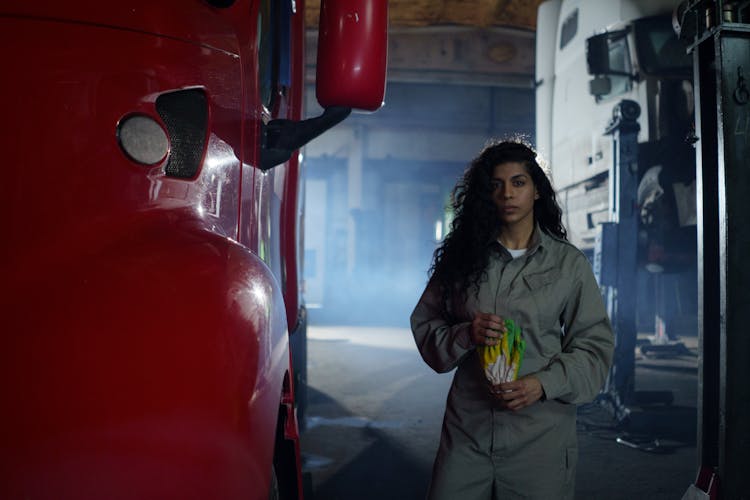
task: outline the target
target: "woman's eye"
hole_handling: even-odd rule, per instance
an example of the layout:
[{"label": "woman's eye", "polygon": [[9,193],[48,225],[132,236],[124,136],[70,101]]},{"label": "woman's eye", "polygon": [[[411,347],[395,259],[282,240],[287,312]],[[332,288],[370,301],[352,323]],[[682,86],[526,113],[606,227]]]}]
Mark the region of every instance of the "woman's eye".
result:
[{"label": "woman's eye", "polygon": [[525,182],[521,180],[516,180],[518,181],[514,181],[514,186],[519,187],[525,185]]}]

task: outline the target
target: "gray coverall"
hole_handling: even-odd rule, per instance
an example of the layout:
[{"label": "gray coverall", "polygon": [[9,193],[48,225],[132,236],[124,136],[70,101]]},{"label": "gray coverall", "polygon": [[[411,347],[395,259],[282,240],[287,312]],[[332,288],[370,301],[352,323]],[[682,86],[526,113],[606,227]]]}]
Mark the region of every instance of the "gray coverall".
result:
[{"label": "gray coverall", "polygon": [[[441,313],[440,293],[432,282],[428,285],[411,316],[411,326],[417,346],[425,362],[441,374],[457,368],[448,396],[439,449],[435,462],[428,498],[454,500],[523,498],[545,500],[573,499],[577,457],[576,404],[591,401],[598,393],[607,375],[613,354],[613,334],[590,263],[580,251],[569,243],[546,234],[536,226],[527,255],[514,259],[500,244],[490,257],[485,279],[481,280],[478,294],[471,292],[465,305],[450,311],[459,322],[448,324]],[[515,412],[503,409],[491,394],[470,334],[471,322],[476,312],[491,313],[514,320],[521,327],[526,349],[519,376],[535,374],[545,393],[540,401]]]}]

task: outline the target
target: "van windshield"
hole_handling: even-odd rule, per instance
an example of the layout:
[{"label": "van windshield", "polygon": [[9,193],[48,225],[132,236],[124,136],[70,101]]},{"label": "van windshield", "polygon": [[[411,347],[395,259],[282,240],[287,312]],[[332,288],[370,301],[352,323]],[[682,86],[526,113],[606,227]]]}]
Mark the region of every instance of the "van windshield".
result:
[{"label": "van windshield", "polygon": [[672,28],[670,16],[656,16],[641,19],[634,22],[636,44],[636,48],[641,69],[646,74],[657,76],[689,76],[692,72],[692,57],[687,54],[686,47],[677,37]]}]

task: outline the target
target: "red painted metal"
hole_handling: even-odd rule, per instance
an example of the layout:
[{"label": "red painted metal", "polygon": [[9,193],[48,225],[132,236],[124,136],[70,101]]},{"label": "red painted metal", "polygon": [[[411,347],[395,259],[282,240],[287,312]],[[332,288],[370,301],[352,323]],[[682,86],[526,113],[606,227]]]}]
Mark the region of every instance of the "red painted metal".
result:
[{"label": "red painted metal", "polygon": [[[0,498],[267,498],[283,380],[290,372],[285,304],[280,283],[257,249],[278,247],[280,199],[252,196],[273,177],[257,173],[260,110],[257,102],[254,2],[240,1],[228,10],[215,9],[202,2],[135,2],[31,2],[0,16],[0,51],[4,68],[0,94],[4,97],[2,146],[4,171],[0,189],[0,208],[6,216],[0,265],[4,347],[0,360],[4,404]],[[167,178],[161,165],[148,168],[130,161],[118,147],[115,133],[118,120],[135,111],[161,121],[153,103],[160,94],[186,88],[203,88],[209,103],[209,127],[201,170],[194,180]],[[239,243],[241,233],[255,233],[254,246]],[[239,218],[243,211],[266,220]]]},{"label": "red painted metal", "polygon": [[701,466],[699,469],[695,484],[695,487],[701,492],[707,495],[706,498],[713,500],[717,500],[721,498],[720,489],[720,481],[716,468],[705,466]]},{"label": "red painted metal", "polygon": [[[284,189],[284,198],[286,202],[282,209],[283,231],[281,237],[286,310],[287,314],[289,331],[294,332],[296,328],[298,319],[298,313],[301,303],[301,292],[299,284],[301,280],[303,245],[302,229],[301,224],[304,220],[301,213],[300,198],[301,182],[296,180],[302,179],[300,159],[299,154],[293,154],[288,163],[288,174]],[[303,91],[305,83],[305,69],[303,65],[293,65],[291,73],[291,86],[287,119],[298,120],[303,118]],[[294,36],[291,44],[292,60],[304,60],[305,36]],[[301,16],[296,16],[292,20],[292,33],[305,33],[305,19]],[[297,9],[304,11],[304,0],[297,0]]]},{"label": "red painted metal", "polygon": [[[284,293],[288,328],[291,334],[302,335],[298,328],[299,311],[302,305],[302,292],[300,284],[302,279],[303,245],[303,227],[304,215],[301,211],[300,196],[303,178],[300,153],[292,155],[287,164],[288,171],[284,188],[284,203],[281,214],[283,230],[281,234],[281,241]],[[288,390],[282,402],[287,413],[285,421],[284,437],[292,443],[295,463],[301,464],[302,460],[300,445],[300,429],[296,414],[295,379],[291,374],[288,379]],[[305,86],[305,64],[291,64],[291,86],[289,90],[289,105],[286,118],[294,120],[303,119],[303,90]],[[293,16],[291,29],[292,37],[290,48],[292,61],[305,61],[305,33],[306,29],[304,15]],[[296,471],[297,494],[300,499],[304,497],[302,472],[299,466]],[[295,0],[297,12],[305,12],[305,0]],[[289,366],[294,366],[293,359],[295,352],[290,351]],[[306,356],[301,361],[306,363]]]},{"label": "red painted metal", "polygon": [[[321,11],[318,50],[319,57],[316,78],[316,91],[317,99],[323,107],[340,106],[376,111],[382,104],[385,92],[385,80],[387,56],[387,0],[365,0],[331,1],[322,0]],[[320,57],[320,54],[337,54],[336,58]]]},{"label": "red painted metal", "polygon": [[[130,0],[126,2],[96,2],[76,1],[36,0],[32,2],[5,2],[0,8],[0,15],[21,16],[67,22],[71,21],[140,32],[156,34],[160,36],[186,41],[238,54],[240,43],[247,43],[247,38],[240,38],[239,35],[249,35],[255,33],[255,26],[248,26],[253,19],[246,0],[237,1],[232,7],[224,9],[213,7],[206,2],[195,0],[188,3],[183,0],[162,0],[155,2],[148,0]],[[231,32],[227,31],[228,24],[234,24],[235,28]]]},{"label": "red painted metal", "polygon": [[[262,121],[278,118],[298,120],[302,115],[304,2],[296,0],[297,13],[291,18],[291,83],[278,87],[273,107],[267,111],[259,99],[258,0],[238,0],[229,9],[212,8],[206,1],[129,0],[128,3],[42,0],[0,7],[0,95],[4,98],[0,211],[4,214],[3,244],[0,245],[0,312],[5,346],[0,352],[0,389],[3,396],[0,498],[268,498],[279,415],[283,417],[284,448],[294,450],[281,462],[294,464],[284,477],[296,477],[298,498],[303,497],[293,372],[288,334],[295,328],[300,304],[301,217],[299,204],[301,169],[298,157],[263,173],[259,169]],[[118,146],[117,123],[130,114],[146,115],[165,126],[155,106],[158,96],[183,89],[201,89],[208,101],[208,124],[200,171],[191,179],[175,179],[165,174],[165,161],[152,167],[133,163]],[[329,96],[340,105],[349,98],[352,106],[376,108],[383,99],[367,84],[367,98],[357,99],[350,86],[363,84],[355,78]],[[363,33],[372,34],[384,44],[373,49],[378,62],[385,57],[385,41],[378,20]],[[331,47],[337,51],[321,58],[341,61],[341,53],[360,54],[351,47]],[[348,68],[330,68],[346,79]],[[376,81],[375,68],[365,72]]]}]

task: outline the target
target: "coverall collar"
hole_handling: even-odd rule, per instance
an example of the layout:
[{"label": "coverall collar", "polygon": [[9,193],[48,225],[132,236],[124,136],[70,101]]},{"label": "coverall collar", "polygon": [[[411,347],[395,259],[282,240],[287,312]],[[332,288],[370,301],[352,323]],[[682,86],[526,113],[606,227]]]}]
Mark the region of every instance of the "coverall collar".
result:
[{"label": "coverall collar", "polygon": [[[529,243],[527,251],[524,257],[528,258],[539,250],[544,248],[545,244],[549,244],[549,240],[551,237],[541,230],[541,229],[537,221],[535,224]],[[508,261],[513,260],[513,258],[507,249],[496,239],[497,245],[497,249],[504,261],[508,262]]]}]

